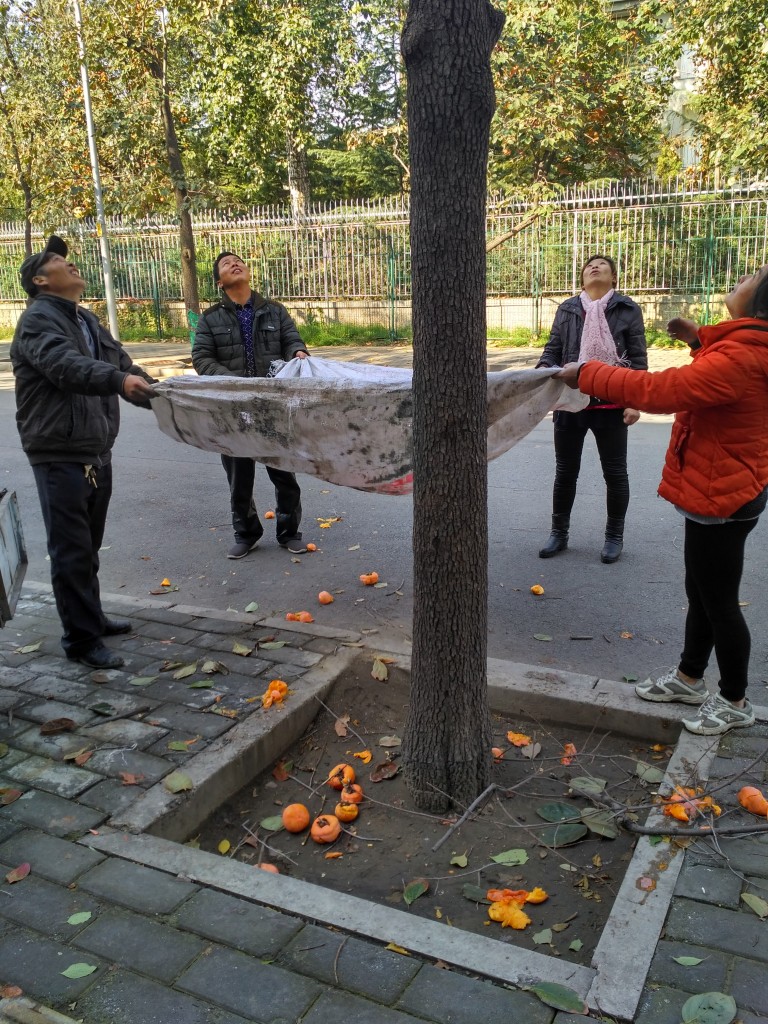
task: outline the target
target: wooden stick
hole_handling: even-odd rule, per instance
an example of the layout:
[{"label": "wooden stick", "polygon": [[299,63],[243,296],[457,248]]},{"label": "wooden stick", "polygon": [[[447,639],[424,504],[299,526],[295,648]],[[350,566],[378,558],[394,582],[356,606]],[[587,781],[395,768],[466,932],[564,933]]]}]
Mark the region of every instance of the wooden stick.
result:
[{"label": "wooden stick", "polygon": [[461,816],[432,847],[432,852],[436,852],[459,827],[463,824],[476,808],[478,808],[492,793],[501,788],[496,784],[492,784],[479,795]]}]

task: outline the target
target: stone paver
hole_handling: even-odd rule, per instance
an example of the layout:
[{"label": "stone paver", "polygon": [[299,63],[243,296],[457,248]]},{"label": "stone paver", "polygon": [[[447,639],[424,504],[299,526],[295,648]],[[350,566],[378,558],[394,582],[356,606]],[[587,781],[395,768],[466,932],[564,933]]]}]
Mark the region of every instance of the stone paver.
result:
[{"label": "stone paver", "polygon": [[113,816],[138,799],[143,793],[143,789],[132,786],[127,786],[122,782],[111,778],[98,783],[80,796],[79,802],[88,806],[99,809]]},{"label": "stone paver", "polygon": [[167,733],[164,729],[131,719],[122,719],[95,725],[82,730],[83,735],[100,743],[121,747],[137,746],[140,750],[148,747],[162,738]]},{"label": "stone paver", "polygon": [[734,964],[733,973],[731,981],[731,992],[737,1002],[738,1006],[753,1012],[768,1015],[768,973],[764,963],[759,963],[753,960],[737,958]]},{"label": "stone paver", "polygon": [[211,953],[197,960],[178,980],[177,987],[194,995],[201,996],[232,1012],[238,1013],[250,1020],[267,1022],[279,1020],[290,1021],[298,1020],[324,990],[318,983],[257,960],[244,954],[223,948],[215,948]]},{"label": "stone paver", "polygon": [[169,983],[173,981],[207,946],[204,942],[195,937],[168,926],[128,912],[113,911],[101,915],[98,919],[84,928],[74,940],[74,945],[120,965]]},{"label": "stone paver", "polygon": [[[343,991],[324,993],[317,1001],[303,1019],[301,1024],[340,1024],[346,1022],[357,1024],[414,1024],[417,1020],[423,1022],[423,1017],[417,1018],[409,1014],[383,1007]],[[512,1024],[513,1018],[508,1018],[508,1024]]]},{"label": "stone paver", "polygon": [[443,1024],[507,1024],[511,1020],[523,1020],[528,1024],[550,1024],[555,1013],[537,998],[525,992],[511,991],[452,972],[424,965],[395,1007]]},{"label": "stone paver", "polygon": [[24,993],[50,1005],[65,1004],[77,999],[81,992],[90,986],[98,976],[97,972],[79,979],[70,979],[63,976],[62,972],[75,963],[86,962],[103,974],[106,965],[98,958],[90,955],[85,959],[81,953],[62,944],[48,939],[37,933],[17,928],[0,939],[0,964],[2,964],[4,980],[23,989]]},{"label": "stone paver", "polygon": [[89,1024],[254,1024],[240,1016],[224,1012],[207,1002],[193,998],[166,986],[126,970],[117,970],[102,978],[79,999],[77,1007],[78,1013]]},{"label": "stone paver", "polygon": [[102,854],[84,847],[38,831],[24,829],[16,833],[0,845],[0,860],[15,864],[29,862],[33,872],[52,881],[67,885],[75,881],[80,875],[94,867],[104,859]]},{"label": "stone paver", "polygon": [[303,926],[303,922],[269,909],[223,893],[203,889],[186,902],[174,919],[180,927],[205,937],[228,945],[258,957],[274,956]]},{"label": "stone paver", "polygon": [[[649,971],[648,982],[694,991],[722,991],[731,958],[723,953],[707,948],[686,943],[661,940],[658,945]],[[681,965],[675,961],[675,957],[689,957],[701,960],[700,964],[687,966]]]},{"label": "stone paver", "polygon": [[420,969],[419,961],[386,950],[378,946],[320,928],[309,925],[301,930],[279,956],[277,962],[281,965],[331,985],[336,984],[347,990],[389,1004],[396,1000]]},{"label": "stone paver", "polygon": [[156,782],[173,769],[173,764],[163,759],[147,753],[125,747],[117,749],[97,750],[87,763],[89,768],[101,775],[116,778],[121,777],[122,773],[143,777],[142,782],[146,785],[150,785]]},{"label": "stone paver", "polygon": [[34,787],[67,799],[74,798],[99,781],[99,777],[91,772],[68,764],[61,764],[49,759],[36,756],[27,758],[6,772],[8,778],[25,787]]},{"label": "stone paver", "polygon": [[113,859],[104,861],[79,879],[79,885],[86,891],[130,909],[152,915],[170,913],[196,891],[196,886],[161,872],[125,861]]},{"label": "stone paver", "polygon": [[738,876],[726,868],[692,863],[688,862],[684,866],[679,877],[676,891],[677,895],[704,902],[738,909],[742,884]]},{"label": "stone paver", "polygon": [[683,899],[674,899],[666,924],[666,938],[705,946],[716,940],[718,950],[768,962],[768,947],[765,925],[755,914],[747,911],[735,911],[697,903]]},{"label": "stone paver", "polygon": [[106,818],[104,813],[54,795],[34,790],[29,790],[13,803],[0,809],[0,818],[6,816],[22,824],[48,832],[56,836],[64,837],[68,836],[77,837],[89,829],[97,827]]},{"label": "stone paver", "polygon": [[[74,914],[86,911],[96,913],[98,909],[97,900],[85,893],[71,890],[30,874],[23,882],[23,891],[14,892],[0,903],[0,916],[21,926],[32,928],[49,937],[71,942],[82,926],[68,924],[68,919]],[[11,868],[18,866],[15,862],[11,864],[3,862],[0,868],[4,877]]]}]

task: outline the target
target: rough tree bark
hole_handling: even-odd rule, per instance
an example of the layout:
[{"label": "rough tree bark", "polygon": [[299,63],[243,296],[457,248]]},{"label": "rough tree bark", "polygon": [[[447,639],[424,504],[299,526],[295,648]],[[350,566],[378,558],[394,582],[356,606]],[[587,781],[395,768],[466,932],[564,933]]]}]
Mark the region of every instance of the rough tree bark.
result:
[{"label": "rough tree bark", "polygon": [[310,202],[311,194],[309,174],[306,149],[295,141],[291,134],[286,132],[286,150],[288,187],[291,206],[294,220],[301,221],[305,220],[307,208]]},{"label": "rough tree bark", "polygon": [[414,354],[414,612],[411,705],[403,743],[404,776],[416,805],[437,813],[449,805],[466,806],[488,785],[491,761],[486,675],[487,635],[487,536],[485,236],[486,172],[490,124],[495,104],[489,57],[504,25],[504,16],[485,0],[411,0],[401,42],[406,67],[411,181],[411,236]]}]

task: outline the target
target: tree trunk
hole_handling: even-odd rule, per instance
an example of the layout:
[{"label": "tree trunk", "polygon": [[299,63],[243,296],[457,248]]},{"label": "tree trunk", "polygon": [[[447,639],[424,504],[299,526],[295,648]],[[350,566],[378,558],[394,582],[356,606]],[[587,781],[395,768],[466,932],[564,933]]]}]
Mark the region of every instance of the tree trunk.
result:
[{"label": "tree trunk", "polygon": [[407,96],[411,179],[411,234],[414,354],[413,396],[414,400],[414,612],[411,704],[402,747],[406,782],[417,807],[440,813],[451,803],[464,808],[489,784],[491,735],[486,682],[487,628],[487,422],[485,244],[486,171],[490,124],[495,102],[489,59],[505,17],[485,0],[411,0],[401,42],[409,80]]},{"label": "tree trunk", "polygon": [[286,146],[288,185],[291,206],[294,219],[303,220],[306,215],[306,210],[311,198],[311,194],[306,149],[298,145],[288,132],[286,138]]},{"label": "tree trunk", "polygon": [[162,114],[166,151],[177,211],[179,218],[179,237],[180,241],[183,297],[187,309],[199,314],[200,306],[197,273],[195,243],[189,204],[189,197],[183,161],[179,145],[168,92],[164,78],[162,84]]}]

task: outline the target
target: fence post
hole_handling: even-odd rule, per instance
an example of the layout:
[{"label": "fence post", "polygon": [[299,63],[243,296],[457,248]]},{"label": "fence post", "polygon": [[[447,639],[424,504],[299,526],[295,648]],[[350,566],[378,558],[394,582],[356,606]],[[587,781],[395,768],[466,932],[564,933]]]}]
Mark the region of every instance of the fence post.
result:
[{"label": "fence post", "polygon": [[714,255],[714,246],[712,216],[712,211],[710,206],[707,215],[707,228],[704,275],[704,323],[709,325],[710,321],[712,284]]},{"label": "fence post", "polygon": [[396,288],[395,274],[396,268],[394,249],[390,241],[388,248],[388,273],[387,273],[389,293],[389,341],[393,343],[396,339],[396,327],[395,310]]},{"label": "fence post", "polygon": [[161,313],[159,284],[157,272],[157,265],[155,260],[151,260],[150,265],[152,284],[152,290],[153,308],[157,339],[161,341],[163,336],[162,329],[162,318]]}]

